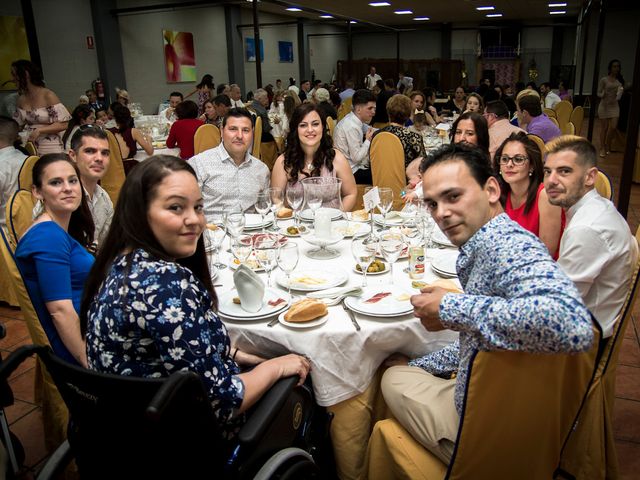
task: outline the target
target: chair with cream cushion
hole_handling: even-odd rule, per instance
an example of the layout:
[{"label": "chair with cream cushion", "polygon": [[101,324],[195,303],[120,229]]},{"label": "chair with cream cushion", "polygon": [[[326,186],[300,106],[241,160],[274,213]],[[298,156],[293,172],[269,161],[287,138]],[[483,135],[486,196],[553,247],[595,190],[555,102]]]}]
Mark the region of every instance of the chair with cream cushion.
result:
[{"label": "chair with cream cushion", "polygon": [[118,142],[114,135],[109,130],[104,130],[108,138],[110,153],[109,167],[100,182],[101,186],[108,194],[114,206],[116,205],[119,195],[121,189],[126,177],[124,167],[122,156]]},{"label": "chair with cream cushion", "polygon": [[204,124],[197,128],[194,138],[194,154],[197,154],[209,149],[217,147],[221,141],[221,135],[220,131],[216,125],[208,124]]},{"label": "chair with cream cushion", "polygon": [[18,188],[30,191],[32,186],[33,180],[32,174],[34,165],[39,158],[38,156],[32,156],[27,157],[24,161],[20,169],[19,174]]},{"label": "chair with cream cushion", "polygon": [[606,174],[606,173],[599,169],[595,182],[595,188],[598,193],[603,197],[613,201],[613,188],[612,183],[610,179]]},{"label": "chair with cream cushion", "polygon": [[369,152],[371,173],[374,186],[391,188],[394,196],[393,205],[393,210],[400,210],[403,204],[401,193],[406,184],[405,163],[404,151],[400,139],[395,135],[389,132],[379,132],[372,139]]}]

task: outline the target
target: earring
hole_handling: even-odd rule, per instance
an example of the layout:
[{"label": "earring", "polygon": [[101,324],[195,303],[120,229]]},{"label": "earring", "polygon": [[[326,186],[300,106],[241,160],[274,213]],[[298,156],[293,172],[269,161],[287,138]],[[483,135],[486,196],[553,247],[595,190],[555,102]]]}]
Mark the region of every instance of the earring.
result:
[{"label": "earring", "polygon": [[531,178],[532,174],[532,171],[529,171],[529,175]]},{"label": "earring", "polygon": [[499,173],[502,177],[503,174],[502,169],[501,171],[500,169]]}]

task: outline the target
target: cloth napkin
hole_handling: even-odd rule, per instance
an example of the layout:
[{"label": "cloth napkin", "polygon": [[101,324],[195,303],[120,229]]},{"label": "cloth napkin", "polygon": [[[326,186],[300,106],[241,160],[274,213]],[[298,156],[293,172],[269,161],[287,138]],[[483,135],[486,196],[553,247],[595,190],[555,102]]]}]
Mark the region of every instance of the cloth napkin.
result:
[{"label": "cloth napkin", "polygon": [[324,298],[335,298],[360,289],[360,287],[348,286],[343,287],[337,287],[323,290],[315,292],[311,292],[306,295],[306,297],[319,299]]},{"label": "cloth napkin", "polygon": [[241,308],[248,312],[254,313],[259,311],[262,308],[265,291],[265,284],[252,269],[241,263],[233,274],[233,280],[239,296]]}]

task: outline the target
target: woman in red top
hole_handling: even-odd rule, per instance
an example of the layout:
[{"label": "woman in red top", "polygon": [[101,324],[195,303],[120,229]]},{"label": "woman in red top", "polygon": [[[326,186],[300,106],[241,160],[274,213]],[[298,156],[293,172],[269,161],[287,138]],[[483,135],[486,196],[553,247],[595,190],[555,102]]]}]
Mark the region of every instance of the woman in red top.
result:
[{"label": "woman in red top", "polygon": [[169,135],[166,143],[168,148],[173,148],[177,146],[180,148],[180,157],[186,160],[194,156],[194,138],[196,130],[205,123],[198,118],[198,107],[196,103],[189,100],[185,100],[177,105],[175,111],[178,120],[175,121],[171,127]]},{"label": "woman in red top", "polygon": [[508,216],[523,227],[537,236],[547,247],[551,255],[556,258],[562,231],[564,227],[564,214],[561,208],[550,204],[543,183],[543,168],[540,150],[532,140],[528,139],[525,133],[519,132],[510,135],[496,151],[495,166],[502,193],[502,203]]}]

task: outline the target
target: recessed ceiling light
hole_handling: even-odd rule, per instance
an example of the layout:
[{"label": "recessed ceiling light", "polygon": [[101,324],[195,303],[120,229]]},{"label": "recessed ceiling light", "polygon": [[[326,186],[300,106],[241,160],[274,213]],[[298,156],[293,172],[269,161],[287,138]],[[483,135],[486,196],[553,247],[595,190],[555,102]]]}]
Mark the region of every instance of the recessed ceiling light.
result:
[{"label": "recessed ceiling light", "polygon": [[549,14],[551,15],[555,15],[566,14],[566,11],[550,11]]},{"label": "recessed ceiling light", "polygon": [[352,20],[348,23],[352,24],[356,24],[358,22],[353,20]]},{"label": "recessed ceiling light", "polygon": [[430,20],[430,17],[414,17],[414,19],[412,20],[419,21],[426,21]]},{"label": "recessed ceiling light", "polygon": [[567,3],[549,3],[548,6],[551,7],[566,7],[567,5]]},{"label": "recessed ceiling light", "polygon": [[295,12],[299,12],[303,10],[302,9],[295,7],[290,7],[285,9],[288,11]]},{"label": "recessed ceiling light", "polygon": [[391,4],[387,2],[371,2],[370,4],[369,2],[369,6],[376,7],[390,6]]},{"label": "recessed ceiling light", "polygon": [[492,14],[487,14],[486,17],[489,18],[493,18],[502,17],[502,14],[500,13],[496,13]]},{"label": "recessed ceiling light", "polygon": [[476,10],[481,11],[490,11],[495,10],[495,7],[493,6],[483,6],[479,7],[476,7]]},{"label": "recessed ceiling light", "polygon": [[328,19],[335,18],[332,15],[321,15],[320,18]]},{"label": "recessed ceiling light", "polygon": [[393,12],[396,14],[401,15],[413,14],[414,13],[410,10],[398,10]]}]

